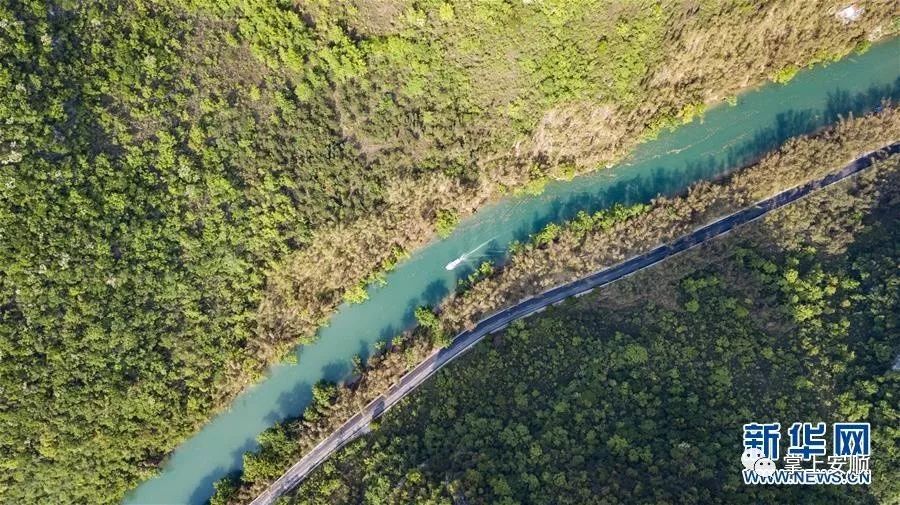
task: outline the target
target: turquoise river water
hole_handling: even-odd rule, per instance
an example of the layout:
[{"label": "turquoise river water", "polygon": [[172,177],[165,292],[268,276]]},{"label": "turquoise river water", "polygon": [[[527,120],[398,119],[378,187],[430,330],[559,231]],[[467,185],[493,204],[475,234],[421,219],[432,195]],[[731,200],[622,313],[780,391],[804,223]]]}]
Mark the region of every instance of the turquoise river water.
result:
[{"label": "turquoise river water", "polygon": [[[795,135],[811,132],[847,113],[862,114],[880,106],[882,98],[900,99],[900,38],[876,45],[863,55],[852,55],[841,61],[802,72],[786,85],[769,84],[741,95],[736,106],[713,107],[703,118],[637,147],[630,157],[617,166],[563,182],[552,182],[539,197],[510,197],[484,208],[465,222],[447,239],[434,242],[414,254],[387,277],[387,285],[369,289],[370,300],[362,304],[341,306],[314,343],[297,349],[299,364],[274,366],[262,382],[241,394],[228,409],[174,451],[159,476],[144,483],[125,500],[128,504],[201,504],[213,494],[212,482],[241,467],[241,454],[256,447],[255,436],[275,422],[298,415],[311,399],[311,386],[321,379],[339,381],[349,376],[353,355],[368,354],[374,343],[394,336],[412,324],[415,306],[438,303],[474,266],[487,259],[502,259],[510,242],[524,239],[550,222],[568,220],[580,210],[595,211],[618,203],[645,202],[659,194],[676,194],[699,180],[715,178],[754,159]],[[450,272],[444,267],[467,252],[466,259]]]}]

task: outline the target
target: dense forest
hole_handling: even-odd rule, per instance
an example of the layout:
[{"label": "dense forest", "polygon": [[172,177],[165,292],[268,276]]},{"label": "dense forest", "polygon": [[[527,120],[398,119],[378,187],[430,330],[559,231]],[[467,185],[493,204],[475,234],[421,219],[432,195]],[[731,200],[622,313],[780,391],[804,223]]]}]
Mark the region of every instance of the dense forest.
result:
[{"label": "dense forest", "polygon": [[662,128],[689,120],[706,104],[724,100],[743,87],[811,63],[838,58],[898,29],[891,3],[871,2],[859,22],[844,24],[834,16],[841,2],[665,1],[498,2],[377,0],[289,1],[239,0],[8,1],[0,5],[0,347],[0,502],[111,502],[154,472],[167,453],[292,345],[307,340],[340,301],[361,299],[359,283],[378,279],[377,273],[502,190],[567,172],[596,168]]},{"label": "dense forest", "polygon": [[[502,267],[485,263],[459,286],[458,292],[433,311],[423,307],[416,311],[419,327],[390,341],[366,362],[359,361],[356,379],[326,395],[315,395],[316,400],[298,419],[274,426],[260,437],[261,450],[244,454],[244,474],[220,481],[214,503],[240,503],[248,501],[329,433],[396,382],[408,370],[452,336],[488,314],[548,288],[590,273],[688,232],[698,226],[783,190],[834,171],[863,152],[879,148],[900,137],[900,111],[890,107],[877,114],[846,120],[813,136],[793,139],[757,163],[739,170],[723,180],[695,184],[686,194],[672,198],[657,198],[649,204],[618,206],[592,214],[581,214],[571,222],[551,225],[532,236],[530,240],[513,248],[512,256]],[[837,237],[852,235],[841,231],[848,220],[858,219],[858,210],[847,209],[845,219],[833,221],[834,230],[824,228],[825,223],[818,221],[817,237],[834,236],[834,241],[825,240],[822,246],[833,255],[843,244]],[[802,223],[795,223],[783,231],[768,230],[788,241]]]},{"label": "dense forest", "polygon": [[[385,415],[371,434],[356,440],[314,472],[285,503],[555,503],[896,503],[900,496],[900,452],[896,443],[900,404],[900,373],[891,370],[899,347],[900,277],[897,270],[900,229],[900,157],[896,156],[865,174],[823,191],[732,234],[603,289],[514,324],[440,372],[427,385]],[[740,479],[741,425],[762,418],[769,420],[871,421],[873,428],[872,486],[745,486]]]}]

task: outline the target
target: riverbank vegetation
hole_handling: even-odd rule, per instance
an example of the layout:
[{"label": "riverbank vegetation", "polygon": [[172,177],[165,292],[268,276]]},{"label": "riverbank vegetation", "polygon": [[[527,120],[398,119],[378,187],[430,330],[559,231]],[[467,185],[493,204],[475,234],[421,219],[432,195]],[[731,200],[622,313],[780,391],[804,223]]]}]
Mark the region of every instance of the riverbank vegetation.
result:
[{"label": "riverbank vegetation", "polygon": [[[444,369],[381,419],[373,432],[351,443],[312,473],[284,503],[498,503],[894,503],[900,496],[900,454],[896,446],[900,399],[900,374],[892,370],[900,340],[897,330],[900,301],[897,245],[900,241],[900,156],[895,156],[860,176],[825,190],[705,246],[511,326]],[[789,422],[811,419],[824,422],[865,421],[872,423],[872,486],[745,486],[740,479],[741,425],[761,419]]]},{"label": "riverbank vegetation", "polygon": [[11,0],[0,8],[0,402],[0,502],[113,502],[155,471],[166,455],[290,347],[312,339],[316,329],[342,300],[361,301],[373,274],[393,262],[396,251],[412,251],[474,209],[506,188],[596,167],[624,153],[654,125],[767,78],[778,69],[846,54],[863,41],[893,34],[892,6],[874,2],[858,22],[845,26],[833,17],[839,2],[600,2],[469,3],[465,2],[196,0],[49,2]]},{"label": "riverbank vegetation", "polygon": [[[520,245],[503,268],[493,268],[477,282],[467,284],[440,307],[439,325],[429,316],[427,326],[394,340],[385,351],[371,358],[359,380],[341,389],[327,415],[312,423],[302,420],[287,423],[295,437],[292,458],[282,462],[282,471],[330,432],[397,381],[404,373],[435,349],[433,334],[437,326],[446,334],[453,335],[492,312],[513,304],[518,300],[601,268],[688,232],[697,226],[785,189],[825,175],[863,153],[880,147],[900,137],[900,113],[890,107],[879,114],[848,120],[813,137],[795,139],[754,165],[740,170],[725,180],[700,183],[678,198],[658,198],[648,206],[618,207],[592,215],[583,215],[572,221],[537,234],[529,241]],[[242,476],[229,487],[234,492],[217,498],[235,503],[247,502],[265,487],[267,480],[252,480]],[[800,225],[796,223],[778,235],[785,242]],[[826,232],[837,237],[841,225],[837,223],[835,230]],[[847,211],[848,216],[857,216],[857,211]]]}]

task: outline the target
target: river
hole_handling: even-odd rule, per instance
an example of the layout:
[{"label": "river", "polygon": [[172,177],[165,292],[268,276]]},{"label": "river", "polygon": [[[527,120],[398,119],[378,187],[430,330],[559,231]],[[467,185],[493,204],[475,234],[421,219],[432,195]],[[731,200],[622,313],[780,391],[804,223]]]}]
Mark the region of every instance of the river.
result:
[{"label": "river", "polygon": [[[231,406],[173,452],[159,476],[142,484],[126,500],[126,504],[202,504],[213,494],[212,482],[241,467],[241,454],[256,447],[255,437],[273,423],[298,414],[310,400],[312,385],[322,379],[339,381],[349,375],[355,354],[368,354],[375,343],[391,338],[413,323],[413,311],[419,305],[435,305],[464,277],[484,259],[502,259],[509,244],[541,229],[548,223],[570,219],[580,210],[595,211],[619,202],[627,204],[647,201],[657,195],[678,193],[699,180],[714,178],[747,163],[780,145],[786,138],[813,131],[836,120],[839,115],[860,114],[876,109],[884,96],[900,101],[900,38],[873,46],[867,53],[801,72],[786,85],[769,84],[740,95],[736,106],[722,105],[710,109],[703,118],[641,145],[621,164],[564,182],[551,182],[540,196],[510,197],[484,208],[468,220],[463,221],[449,238],[433,243],[415,253],[387,276],[387,285],[370,288],[367,303],[341,306],[313,344],[297,348],[298,364],[273,366],[265,380],[241,394]],[[444,267],[469,252],[453,271]]]}]

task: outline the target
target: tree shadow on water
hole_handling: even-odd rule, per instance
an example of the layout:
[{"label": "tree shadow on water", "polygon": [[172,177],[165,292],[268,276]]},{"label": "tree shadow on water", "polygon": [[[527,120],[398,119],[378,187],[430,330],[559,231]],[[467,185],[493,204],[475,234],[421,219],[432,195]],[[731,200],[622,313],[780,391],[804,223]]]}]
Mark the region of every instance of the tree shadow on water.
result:
[{"label": "tree shadow on water", "polygon": [[827,105],[824,112],[824,120],[829,124],[849,115],[858,116],[880,109],[884,100],[889,100],[896,103],[900,100],[900,76],[893,83],[880,86],[872,86],[863,92],[854,94],[839,88],[829,94]]},{"label": "tree shadow on water", "polygon": [[[302,411],[308,405],[312,398],[312,384],[306,381],[302,381],[294,385],[290,389],[283,392],[279,395],[275,405],[265,417],[266,424],[272,424],[283,421],[289,418],[298,416]],[[322,373],[323,375],[337,370],[340,365],[339,363],[331,363],[324,366]]]},{"label": "tree shadow on water", "polygon": [[352,367],[350,363],[340,360],[335,360],[323,366],[320,376],[322,380],[338,383],[348,377],[352,371]]},{"label": "tree shadow on water", "polygon": [[198,481],[196,486],[188,499],[189,505],[201,505],[206,504],[215,492],[214,483],[223,478],[229,478],[236,479],[240,474],[243,461],[243,455],[247,452],[256,450],[259,446],[254,436],[247,439],[240,446],[230,453],[229,457],[230,463],[227,467],[220,465],[206,474]]}]

